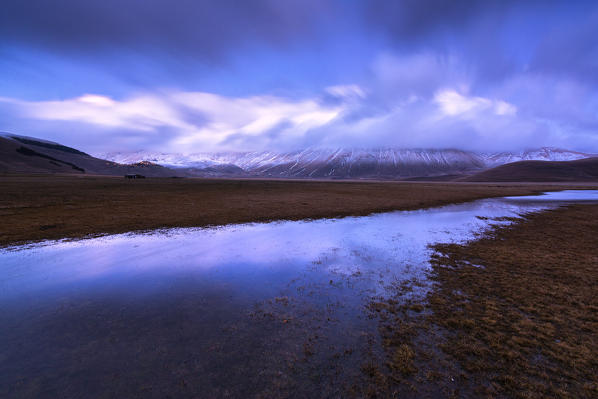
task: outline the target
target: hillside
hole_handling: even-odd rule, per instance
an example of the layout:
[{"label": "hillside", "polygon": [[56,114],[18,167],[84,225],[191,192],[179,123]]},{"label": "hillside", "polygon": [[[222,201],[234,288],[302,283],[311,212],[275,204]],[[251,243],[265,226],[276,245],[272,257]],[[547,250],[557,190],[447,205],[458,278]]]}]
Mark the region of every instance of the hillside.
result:
[{"label": "hillside", "polygon": [[129,165],[125,165],[93,157],[76,149],[52,142],[25,137],[0,135],[0,173],[55,173],[76,174],[123,175],[129,173],[141,174],[147,176],[157,176],[164,177],[177,175],[177,172],[161,166],[145,162]]},{"label": "hillside", "polygon": [[475,174],[471,176],[459,179],[461,181],[474,182],[567,182],[598,181],[598,157],[594,157],[572,161],[523,161],[506,164]]}]

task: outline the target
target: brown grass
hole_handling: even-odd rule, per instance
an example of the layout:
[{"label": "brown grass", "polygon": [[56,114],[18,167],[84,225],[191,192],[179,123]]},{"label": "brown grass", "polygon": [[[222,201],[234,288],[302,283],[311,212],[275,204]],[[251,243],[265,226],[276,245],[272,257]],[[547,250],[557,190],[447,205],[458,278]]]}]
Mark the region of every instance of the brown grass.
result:
[{"label": "brown grass", "polygon": [[[0,246],[29,241],[110,233],[118,233],[168,227],[188,227],[287,219],[291,220],[368,214],[382,211],[416,209],[503,195],[524,195],[543,190],[565,189],[576,185],[544,185],[366,182],[178,179],[158,178],[132,181],[114,177],[68,176],[47,175],[41,176],[6,175],[0,177]],[[592,186],[577,185],[587,188]]]},{"label": "brown grass", "polygon": [[369,309],[379,317],[382,342],[387,354],[388,366],[370,379],[378,397],[397,391],[405,393],[405,386],[416,392],[406,392],[407,397],[421,397],[596,398],[598,392],[598,204],[571,206],[528,216],[525,221],[505,227],[499,227],[479,240],[465,245],[448,244],[437,245],[433,263],[432,279],[435,288],[428,294],[425,309],[413,307],[418,303],[405,298],[404,288],[397,290],[395,298],[371,303]]},{"label": "brown grass", "polygon": [[[449,332],[440,348],[450,359],[460,366],[462,382],[478,396],[536,398],[552,397],[567,398],[598,398],[598,205],[578,205],[528,216],[524,223],[497,229],[492,235],[467,245],[440,245],[435,248],[447,257],[436,257],[434,275],[439,286],[429,298],[432,312],[431,321]],[[463,261],[485,266],[481,268],[469,266]]]}]

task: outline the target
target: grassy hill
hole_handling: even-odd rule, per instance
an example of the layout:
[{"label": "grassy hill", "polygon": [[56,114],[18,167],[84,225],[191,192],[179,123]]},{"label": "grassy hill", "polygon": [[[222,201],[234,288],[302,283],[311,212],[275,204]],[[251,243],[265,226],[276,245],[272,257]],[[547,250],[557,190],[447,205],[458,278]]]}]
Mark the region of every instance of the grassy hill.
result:
[{"label": "grassy hill", "polygon": [[458,179],[459,181],[476,182],[569,182],[598,181],[598,158],[587,158],[585,159],[570,161],[523,161],[506,164],[466,177]]}]

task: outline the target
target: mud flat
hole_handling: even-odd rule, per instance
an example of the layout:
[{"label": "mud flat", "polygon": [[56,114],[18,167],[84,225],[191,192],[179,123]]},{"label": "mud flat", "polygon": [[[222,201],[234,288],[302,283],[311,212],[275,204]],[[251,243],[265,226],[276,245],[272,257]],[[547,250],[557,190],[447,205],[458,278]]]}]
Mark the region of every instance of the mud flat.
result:
[{"label": "mud flat", "polygon": [[366,215],[377,212],[426,208],[492,197],[533,194],[541,191],[571,188],[597,188],[597,184],[445,183],[295,181],[267,180],[220,180],[151,178],[131,181],[116,177],[69,176],[48,175],[40,176],[2,175],[0,181],[0,246],[23,242],[69,237],[74,238],[100,234],[109,234],[169,227],[191,227],[265,221]]}]

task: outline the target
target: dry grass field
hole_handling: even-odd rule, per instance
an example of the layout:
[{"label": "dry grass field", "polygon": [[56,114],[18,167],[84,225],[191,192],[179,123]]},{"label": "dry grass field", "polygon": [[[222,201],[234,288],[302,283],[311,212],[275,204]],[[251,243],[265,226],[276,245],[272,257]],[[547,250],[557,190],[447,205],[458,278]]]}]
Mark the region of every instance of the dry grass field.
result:
[{"label": "dry grass field", "polygon": [[121,177],[39,175],[35,176],[5,175],[0,177],[0,246],[30,241],[154,229],[158,228],[203,226],[236,223],[361,215],[384,211],[417,209],[504,195],[524,195],[542,191],[578,187],[587,188],[591,185],[525,184],[437,183],[317,181],[174,179],[164,178],[152,178],[136,180],[127,180]]},{"label": "dry grass field", "polygon": [[480,239],[464,245],[444,244],[436,246],[431,275],[435,287],[428,293],[424,307],[417,301],[409,301],[408,292],[398,290],[396,298],[371,303],[370,307],[380,320],[380,332],[388,357],[387,366],[370,365],[370,397],[383,397],[397,391],[408,397],[569,398],[598,398],[598,240],[598,204],[571,206],[529,215],[524,220],[508,226],[498,227]]},{"label": "dry grass field", "polygon": [[440,287],[429,297],[434,323],[450,332],[442,346],[443,352],[461,366],[461,376],[470,387],[476,387],[476,394],[482,396],[586,398],[598,397],[598,205],[578,205],[530,215],[524,223],[498,229],[489,236],[465,246],[455,245],[441,245],[436,248],[444,257],[436,258],[435,278]]}]

